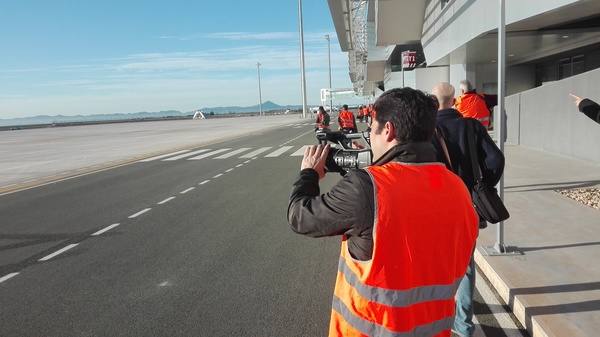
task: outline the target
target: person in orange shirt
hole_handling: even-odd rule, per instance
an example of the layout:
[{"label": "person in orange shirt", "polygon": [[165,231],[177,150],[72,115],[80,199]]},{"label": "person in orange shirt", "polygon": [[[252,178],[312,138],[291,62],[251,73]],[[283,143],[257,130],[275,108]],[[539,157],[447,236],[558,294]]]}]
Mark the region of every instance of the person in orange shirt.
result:
[{"label": "person in orange shirt", "polygon": [[490,112],[483,97],[478,94],[467,79],[460,82],[461,96],[458,97],[455,102],[455,109],[459,111],[464,118],[473,118],[479,120],[484,127],[488,128],[490,124]]},{"label": "person in orange shirt", "polygon": [[343,105],[343,109],[342,110],[339,114],[338,119],[339,126],[341,131],[343,131],[347,133],[356,133],[357,129],[356,122],[354,114],[350,111],[348,109],[348,105]]},{"label": "person in orange shirt", "polygon": [[364,108],[361,104],[361,106],[359,106],[358,111],[358,118],[361,123],[363,122],[364,112],[363,114],[364,110],[363,110]]}]

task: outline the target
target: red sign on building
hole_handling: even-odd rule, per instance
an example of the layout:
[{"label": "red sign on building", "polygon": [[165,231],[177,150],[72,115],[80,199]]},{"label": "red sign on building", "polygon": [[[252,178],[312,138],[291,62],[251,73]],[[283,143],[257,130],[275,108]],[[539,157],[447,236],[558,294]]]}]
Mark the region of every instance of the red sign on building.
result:
[{"label": "red sign on building", "polygon": [[416,66],[417,51],[403,51],[402,54],[402,66],[404,70],[411,70],[415,68]]}]

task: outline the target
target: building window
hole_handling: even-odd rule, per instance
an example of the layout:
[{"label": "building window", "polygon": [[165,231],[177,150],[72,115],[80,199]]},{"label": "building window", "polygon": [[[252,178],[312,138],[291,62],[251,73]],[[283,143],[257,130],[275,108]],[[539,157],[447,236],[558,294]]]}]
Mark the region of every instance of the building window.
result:
[{"label": "building window", "polygon": [[577,75],[582,73],[585,72],[585,59],[584,55],[579,55],[572,58],[572,75]]},{"label": "building window", "polygon": [[585,59],[584,55],[578,55],[576,56],[560,59],[558,65],[558,78],[559,80],[585,72]]}]

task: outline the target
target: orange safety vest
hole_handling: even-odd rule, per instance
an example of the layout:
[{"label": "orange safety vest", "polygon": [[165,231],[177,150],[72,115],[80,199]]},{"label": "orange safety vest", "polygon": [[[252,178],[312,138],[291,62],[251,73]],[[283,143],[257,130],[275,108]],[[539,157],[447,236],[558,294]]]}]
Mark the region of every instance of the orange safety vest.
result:
[{"label": "orange safety vest", "polygon": [[343,128],[347,128],[351,129],[355,128],[354,119],[353,113],[347,110],[343,110],[339,115],[340,123],[340,127]]},{"label": "orange safety vest", "polygon": [[411,337],[416,336],[450,336],[450,330],[454,322],[455,304],[454,296],[470,261],[478,231],[478,218],[472,205],[471,198],[462,180],[439,163],[411,164],[393,162],[380,166],[371,166],[366,169],[373,181],[376,207],[373,232],[373,254],[370,261],[357,261],[349,254],[346,236],[342,241],[338,271],[332,306],[329,336]]},{"label": "orange safety vest", "polygon": [[488,127],[490,122],[490,112],[484,100],[478,93],[470,92],[458,97],[455,104],[455,108],[461,113],[463,117],[468,118],[473,118],[478,120],[486,127]]},{"label": "orange safety vest", "polygon": [[325,115],[319,112],[317,116],[316,127],[322,129],[329,129],[329,125],[325,125],[323,124],[325,117]]}]

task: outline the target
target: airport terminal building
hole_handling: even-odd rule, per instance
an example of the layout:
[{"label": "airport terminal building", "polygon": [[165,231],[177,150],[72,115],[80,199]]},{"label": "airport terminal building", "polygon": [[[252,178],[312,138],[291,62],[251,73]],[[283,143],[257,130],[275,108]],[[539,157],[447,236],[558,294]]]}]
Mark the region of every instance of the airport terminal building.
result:
[{"label": "airport terminal building", "polygon": [[[469,79],[480,93],[497,94],[497,35],[499,0],[327,0],[341,48],[349,55],[349,75],[356,93],[361,96],[376,97],[385,90],[397,87],[408,86],[427,91],[437,82],[446,81],[457,87],[460,80]],[[600,0],[532,0],[522,1],[506,0],[506,85],[507,143],[515,144],[600,163],[600,132],[597,126],[578,113],[568,93],[572,93],[600,101]],[[402,55],[409,55],[409,63]]]}]

